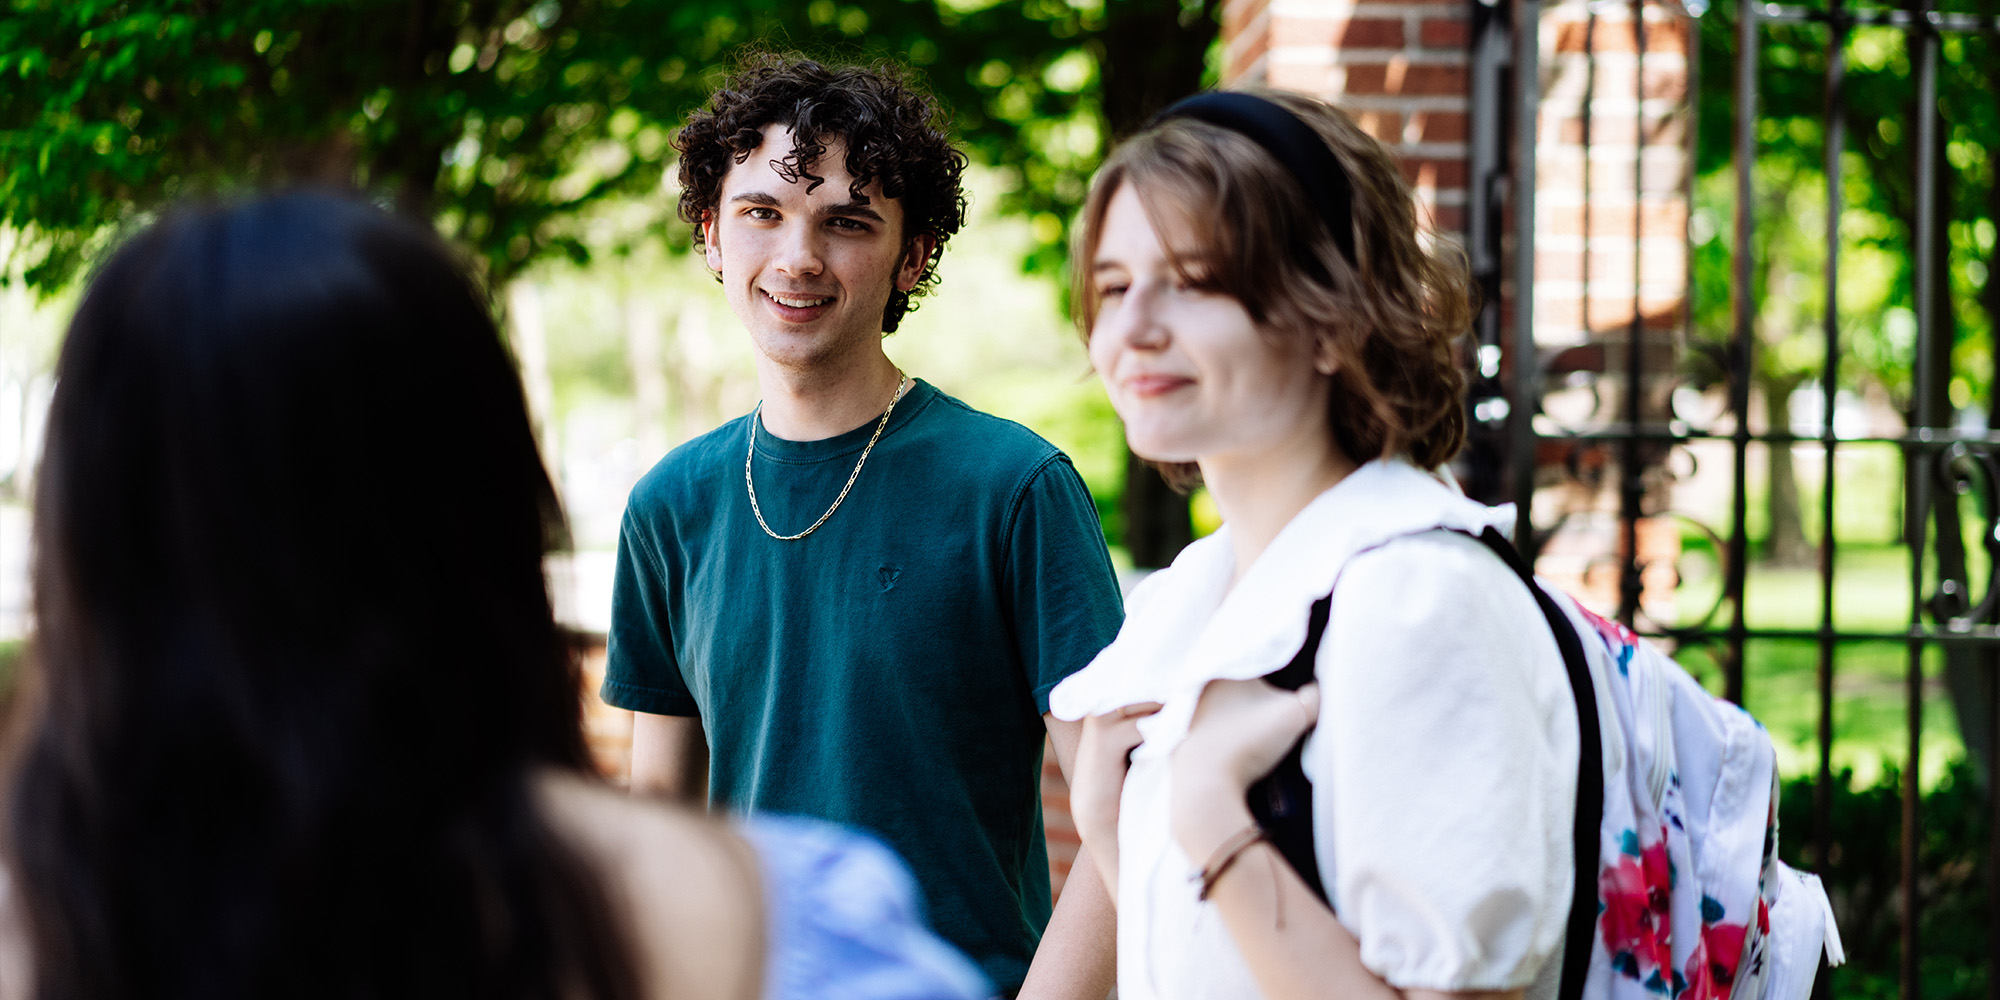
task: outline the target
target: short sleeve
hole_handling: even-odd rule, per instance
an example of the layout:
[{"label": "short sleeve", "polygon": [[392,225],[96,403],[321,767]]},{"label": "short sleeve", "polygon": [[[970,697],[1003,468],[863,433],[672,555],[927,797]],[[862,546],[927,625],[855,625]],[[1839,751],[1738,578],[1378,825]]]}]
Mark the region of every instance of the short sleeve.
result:
[{"label": "short sleeve", "polygon": [[1527,987],[1561,948],[1573,881],[1571,833],[1578,743],[1574,710],[1559,652],[1532,595],[1508,567],[1469,537],[1437,531],[1396,541],[1352,559],[1335,588],[1334,610],[1318,657],[1323,709],[1307,766],[1313,777],[1319,856],[1332,859],[1334,902],[1342,920],[1358,937],[1363,965],[1400,989],[1503,990]]},{"label": "short sleeve", "polygon": [[630,507],[621,524],[614,578],[610,631],[607,642],[607,668],[600,694],[605,703],[617,708],[662,715],[695,716],[700,713],[680,671],[671,638],[670,587],[653,538]]},{"label": "short sleeve", "polygon": [[1049,712],[1049,692],[1066,677],[1087,665],[1116,635],[1124,615],[1120,593],[1093,499],[1067,457],[1057,454],[1044,463],[1025,483],[1011,519],[1006,544],[1004,590],[1009,602],[1010,622],[1029,688],[1033,691],[1037,713]]},{"label": "short sleeve", "polygon": [[765,814],[745,821],[744,833],[759,855],[769,916],[766,997],[772,1000],[976,1000],[992,995],[989,985],[973,963],[930,930],[922,920],[916,883],[900,859],[885,845],[830,823]]}]

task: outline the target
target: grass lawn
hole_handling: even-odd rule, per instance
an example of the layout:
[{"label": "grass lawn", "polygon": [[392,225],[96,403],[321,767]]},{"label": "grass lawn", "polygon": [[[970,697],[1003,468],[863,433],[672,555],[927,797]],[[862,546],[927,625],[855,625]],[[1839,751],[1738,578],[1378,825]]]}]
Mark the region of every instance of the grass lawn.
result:
[{"label": "grass lawn", "polygon": [[[1900,642],[1855,641],[1836,647],[1834,664],[1833,767],[1852,767],[1859,786],[1873,785],[1887,766],[1900,766],[1906,758],[1905,681],[1910,657]],[[1817,646],[1810,640],[1750,640],[1745,649],[1745,704],[1771,732],[1785,776],[1811,775],[1817,769]],[[1909,625],[1909,552],[1901,545],[1844,545],[1836,555],[1834,605],[1835,627],[1856,631],[1900,631]],[[1752,564],[1746,587],[1746,620],[1752,628],[1817,628],[1821,611],[1819,578],[1813,569],[1782,569]],[[1920,772],[1925,787],[1936,785],[1949,761],[1964,754],[1952,708],[1942,682],[1943,650],[1926,649]],[[1722,675],[1717,661],[1722,646],[1685,646],[1676,658],[1713,691],[1721,691]],[[1727,609],[1714,622],[1727,623]]]}]

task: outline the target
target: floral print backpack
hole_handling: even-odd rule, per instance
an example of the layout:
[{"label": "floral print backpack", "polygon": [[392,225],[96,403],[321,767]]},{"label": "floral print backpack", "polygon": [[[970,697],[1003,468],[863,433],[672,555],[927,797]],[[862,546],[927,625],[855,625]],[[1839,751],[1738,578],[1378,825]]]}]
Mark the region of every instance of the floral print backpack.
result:
[{"label": "floral print backpack", "polygon": [[[1829,903],[1816,876],[1792,870],[1777,859],[1777,780],[1774,749],[1764,728],[1742,708],[1712,696],[1679,665],[1627,629],[1588,612],[1565,594],[1542,587],[1500,532],[1490,527],[1473,536],[1509,565],[1532,591],[1561,649],[1578,707],[1580,753],[1575,840],[1577,877],[1558,1000],[1807,1000],[1823,953],[1833,966],[1845,960]],[[1276,846],[1324,899],[1311,837],[1311,796],[1295,750],[1275,773],[1252,788],[1250,805]],[[1327,621],[1328,596],[1315,605],[1299,657],[1265,679],[1293,690],[1311,679],[1312,659]]]},{"label": "floral print backpack", "polygon": [[[1586,965],[1577,939],[1585,918],[1573,912],[1565,964],[1561,999],[1803,1000],[1810,995],[1822,953],[1836,966],[1845,956],[1827,899],[1817,877],[1792,870],[1777,859],[1777,779],[1774,750],[1765,729],[1742,708],[1711,695],[1678,664],[1622,626],[1595,616],[1565,595],[1545,590],[1499,533],[1489,527],[1478,539],[1511,566],[1533,591],[1568,663],[1579,711],[1585,758],[1579,784],[1579,890],[1586,889],[1587,816],[1597,812],[1595,903]],[[1602,781],[1598,809],[1590,811],[1586,783],[1594,770]],[[1598,762],[1590,761],[1593,741],[1602,754]]]},{"label": "floral print backpack", "polygon": [[1598,712],[1606,754],[1603,812],[1598,849],[1598,915],[1584,993],[1593,997],[1664,997],[1670,1000],[1802,1000],[1810,994],[1822,953],[1836,966],[1845,958],[1828,900],[1816,876],[1792,870],[1777,859],[1777,775],[1769,735],[1745,710],[1710,694],[1676,663],[1629,631],[1568,602],[1570,615],[1599,679]]}]

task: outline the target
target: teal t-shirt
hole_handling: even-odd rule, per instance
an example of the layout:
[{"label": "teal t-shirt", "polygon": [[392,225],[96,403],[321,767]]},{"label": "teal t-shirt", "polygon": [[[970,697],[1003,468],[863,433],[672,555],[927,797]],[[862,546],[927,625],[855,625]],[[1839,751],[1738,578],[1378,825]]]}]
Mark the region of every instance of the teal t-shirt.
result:
[{"label": "teal t-shirt", "polygon": [[[1090,494],[1063,453],[1022,426],[982,413],[920,381],[900,403],[841,507],[814,533],[794,542],[773,539],[755,521],[743,479],[750,417],[737,419],[670,452],[633,490],[622,524],[604,698],[611,705],[650,713],[701,717],[711,749],[710,799],[715,808],[819,817],[870,830],[900,852],[916,874],[937,931],[972,956],[1001,990],[1019,986],[1051,910],[1038,781],[1049,691],[1113,640],[1123,615],[1120,596]],[[772,531],[790,535],[812,524],[836,498],[876,427],[870,424],[819,442],[786,441],[759,430],[752,468],[759,504]]]}]

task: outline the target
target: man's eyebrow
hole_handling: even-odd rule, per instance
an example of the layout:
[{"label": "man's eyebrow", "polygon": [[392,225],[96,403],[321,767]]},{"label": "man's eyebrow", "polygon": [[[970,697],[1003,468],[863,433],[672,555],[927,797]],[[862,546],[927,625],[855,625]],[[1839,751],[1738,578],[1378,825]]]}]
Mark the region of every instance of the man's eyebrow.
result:
[{"label": "man's eyebrow", "polygon": [[[858,218],[886,224],[886,220],[878,213],[861,202],[848,202],[825,207],[820,213],[825,216],[830,216]],[[773,208],[781,207],[780,200],[772,194],[761,191],[746,191],[732,196],[728,201],[733,204],[740,203]]]},{"label": "man's eyebrow", "polygon": [[859,202],[848,202],[827,207],[823,213],[830,216],[855,217],[886,224],[886,220],[876,212]]}]

